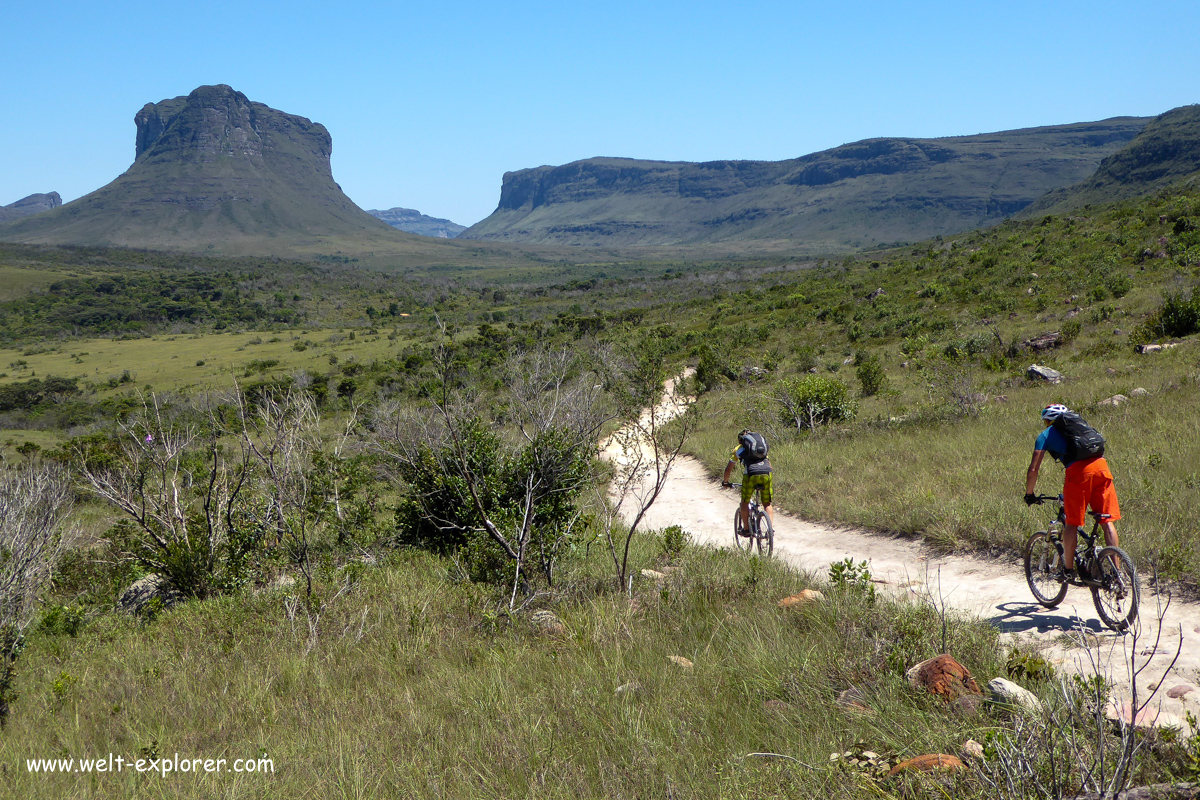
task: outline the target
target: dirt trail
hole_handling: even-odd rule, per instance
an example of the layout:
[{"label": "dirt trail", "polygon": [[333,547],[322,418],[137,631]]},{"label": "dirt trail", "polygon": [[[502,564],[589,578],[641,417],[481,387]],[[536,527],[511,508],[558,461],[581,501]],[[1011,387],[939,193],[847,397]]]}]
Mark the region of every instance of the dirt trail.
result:
[{"label": "dirt trail", "polygon": [[[871,573],[882,591],[917,601],[941,598],[946,607],[984,619],[999,628],[1006,641],[1031,640],[1058,669],[1083,674],[1093,672],[1087,653],[1102,665],[1119,701],[1127,704],[1130,696],[1129,655],[1134,652],[1138,667],[1149,664],[1138,678],[1138,698],[1144,701],[1151,685],[1164,684],[1142,719],[1165,725],[1182,725],[1186,710],[1200,718],[1200,604],[1172,601],[1162,621],[1162,635],[1155,652],[1160,602],[1166,601],[1144,584],[1137,633],[1119,636],[1105,628],[1095,612],[1090,591],[1072,586],[1059,609],[1046,610],[1034,601],[1024,577],[1023,564],[1013,556],[997,559],[960,555],[939,555],[917,542],[813,523],[775,511],[775,557],[824,580],[831,563],[849,558],[868,561]],[[645,529],[679,524],[699,543],[731,548],[733,517],[738,504],[738,492],[721,488],[694,458],[681,458],[674,464],[661,494],[646,516]],[[1197,687],[1180,698],[1168,697],[1166,692],[1182,685]],[[1078,646],[1079,636],[1066,636],[1083,627],[1091,650]],[[1182,653],[1169,674],[1165,674],[1182,637]],[[979,676],[981,684],[995,676]]]}]

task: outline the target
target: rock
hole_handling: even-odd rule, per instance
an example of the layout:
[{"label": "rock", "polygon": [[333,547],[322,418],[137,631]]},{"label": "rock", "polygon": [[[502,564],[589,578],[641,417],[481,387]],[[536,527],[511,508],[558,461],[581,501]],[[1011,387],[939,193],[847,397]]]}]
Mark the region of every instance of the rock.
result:
[{"label": "rock", "polygon": [[1146,354],[1176,347],[1179,343],[1167,343],[1163,344],[1148,344],[1138,345],[1135,349],[1140,354]]},{"label": "rock", "polygon": [[124,590],[117,601],[117,607],[120,611],[131,614],[136,614],[140,612],[149,604],[157,600],[161,608],[168,608],[180,602],[184,599],[182,594],[173,586],[167,577],[157,574],[151,574],[137,581]]},{"label": "rock", "polygon": [[638,682],[634,681],[620,685],[615,689],[614,694],[617,698],[631,699],[643,695],[645,690],[643,686]]},{"label": "rock", "polygon": [[1005,395],[997,395],[992,398],[994,402],[999,403],[1007,403],[1009,398]]},{"label": "rock", "polygon": [[668,655],[668,660],[685,670],[692,670],[695,664],[690,660],[684,657],[677,655]]},{"label": "rock", "polygon": [[1105,709],[1105,717],[1114,723],[1131,725],[1137,730],[1149,731],[1154,729],[1171,728],[1181,731],[1189,730],[1185,720],[1178,715],[1155,708],[1148,707],[1135,714],[1133,709],[1128,700],[1118,701],[1110,700]]},{"label": "rock", "polygon": [[868,300],[874,300],[887,294],[883,288],[878,288],[870,293],[867,297]]},{"label": "rock", "polygon": [[1180,684],[1173,687],[1167,691],[1167,697],[1174,699],[1178,699],[1183,697],[1189,693],[1194,691],[1195,687],[1188,684]]},{"label": "rock", "polygon": [[854,357],[848,357],[843,360],[842,364],[844,365],[848,365],[853,364],[854,359],[852,358]]},{"label": "rock", "polygon": [[1129,397],[1122,394],[1118,394],[1101,400],[1096,404],[1099,406],[1104,406],[1115,407],[1129,401]]},{"label": "rock", "polygon": [[655,582],[660,583],[664,582],[668,577],[665,573],[650,569],[642,569],[640,573],[642,577]]},{"label": "rock", "polygon": [[1144,397],[1150,395],[1149,391],[1142,387],[1138,387],[1130,392],[1131,397]]},{"label": "rock", "polygon": [[783,598],[776,604],[780,609],[797,608],[802,607],[821,602],[825,599],[823,594],[817,590],[807,589],[799,593]]},{"label": "rock", "polygon": [[1117,370],[1111,367],[1110,367],[1106,369],[1106,374],[1111,377],[1117,375]]},{"label": "rock", "polygon": [[1062,382],[1064,377],[1061,373],[1051,368],[1036,364],[1032,364],[1027,370],[1027,376],[1032,380],[1041,380],[1053,384],[1057,384]]},{"label": "rock", "polygon": [[904,361],[900,363],[901,368],[907,369],[910,365],[910,362],[908,361]]},{"label": "rock", "polygon": [[965,756],[976,759],[982,759],[984,755],[984,750],[981,744],[972,739],[968,739],[962,746],[962,751]]},{"label": "rock", "polygon": [[1072,309],[1064,314],[1064,320],[1069,320],[1074,318],[1080,313],[1081,309]]},{"label": "rock", "polygon": [[740,375],[742,382],[760,380],[768,375],[768,370],[760,367],[749,366],[744,368]]},{"label": "rock", "polygon": [[853,687],[843,691],[839,694],[836,700],[837,705],[844,711],[853,714],[865,716],[876,716],[878,712],[867,705],[867,699],[864,692],[857,687]]},{"label": "rock", "polygon": [[1063,338],[1062,333],[1058,331],[1051,331],[1048,333],[1041,333],[1031,339],[1026,339],[1020,346],[1033,350],[1050,350],[1062,344]]},{"label": "rock", "polygon": [[979,716],[982,710],[983,704],[983,700],[982,696],[971,694],[967,694],[949,701],[948,710],[953,716],[969,719]]},{"label": "rock", "polygon": [[905,674],[912,688],[927,691],[944,699],[947,703],[965,695],[982,696],[982,692],[967,668],[948,654],[944,654],[917,664]]},{"label": "rock", "polygon": [[898,764],[888,772],[887,777],[891,778],[903,772],[955,771],[966,768],[964,764],[958,757],[946,754],[928,754],[913,758]]},{"label": "rock", "polygon": [[1036,713],[1040,713],[1043,709],[1041,702],[1034,694],[1016,683],[1000,677],[991,680],[988,684],[988,689],[994,702],[1003,705]]},{"label": "rock", "polygon": [[560,636],[566,634],[566,628],[559,618],[551,611],[547,609],[543,609],[535,612],[530,616],[530,621],[535,630],[542,635],[549,636]]},{"label": "rock", "polygon": [[1030,272],[1030,277],[1034,279],[1038,279],[1040,277],[1038,273],[1034,272]]},{"label": "rock", "polygon": [[1118,336],[1124,335],[1124,331],[1119,328],[1117,328],[1113,330],[1113,335]]}]

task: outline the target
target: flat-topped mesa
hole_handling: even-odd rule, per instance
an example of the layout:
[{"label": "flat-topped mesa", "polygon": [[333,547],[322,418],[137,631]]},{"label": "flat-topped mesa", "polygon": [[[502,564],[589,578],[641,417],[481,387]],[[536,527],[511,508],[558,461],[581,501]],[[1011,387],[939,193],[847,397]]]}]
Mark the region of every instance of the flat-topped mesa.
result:
[{"label": "flat-topped mesa", "polygon": [[201,86],[190,94],[145,105],[133,118],[136,125],[135,160],[128,170],[107,186],[49,213],[3,226],[0,238],[37,243],[104,245],[225,252],[270,253],[330,245],[371,249],[376,241],[393,241],[401,234],[358,208],[333,180],[330,162],[332,138],[325,126],[253,101],[227,85]]}]

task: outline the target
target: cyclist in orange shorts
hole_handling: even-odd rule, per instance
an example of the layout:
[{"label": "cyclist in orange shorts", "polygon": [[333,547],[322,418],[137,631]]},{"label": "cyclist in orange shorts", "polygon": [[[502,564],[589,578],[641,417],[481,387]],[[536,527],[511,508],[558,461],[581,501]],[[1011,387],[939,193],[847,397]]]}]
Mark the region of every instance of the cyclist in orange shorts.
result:
[{"label": "cyclist in orange shorts", "polygon": [[1062,579],[1074,580],[1075,551],[1078,539],[1078,530],[1085,524],[1088,505],[1095,511],[1109,515],[1101,524],[1106,543],[1110,546],[1119,546],[1119,540],[1114,523],[1120,519],[1120,511],[1111,473],[1103,456],[1071,460],[1068,454],[1070,448],[1065,436],[1054,426],[1055,420],[1072,412],[1063,404],[1052,404],[1044,409],[1041,414],[1045,428],[1036,441],[1031,461],[1027,471],[1025,499],[1028,505],[1036,502],[1035,490],[1041,464],[1046,453],[1063,464],[1065,471],[1063,494],[1065,521],[1062,534],[1064,557]]}]

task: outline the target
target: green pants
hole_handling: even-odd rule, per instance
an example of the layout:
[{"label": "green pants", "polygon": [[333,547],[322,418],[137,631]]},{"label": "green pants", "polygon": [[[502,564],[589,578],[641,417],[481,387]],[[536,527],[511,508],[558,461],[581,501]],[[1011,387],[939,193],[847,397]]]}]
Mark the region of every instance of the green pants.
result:
[{"label": "green pants", "polygon": [[770,505],[772,501],[772,475],[768,473],[764,475],[744,475],[741,487],[741,503],[748,503],[756,489],[760,490],[761,502],[765,505]]}]

